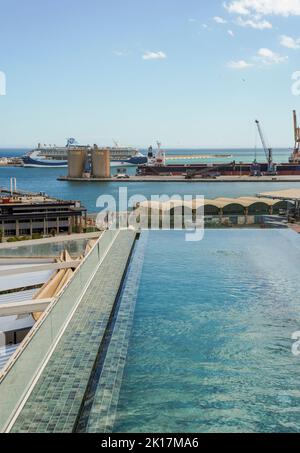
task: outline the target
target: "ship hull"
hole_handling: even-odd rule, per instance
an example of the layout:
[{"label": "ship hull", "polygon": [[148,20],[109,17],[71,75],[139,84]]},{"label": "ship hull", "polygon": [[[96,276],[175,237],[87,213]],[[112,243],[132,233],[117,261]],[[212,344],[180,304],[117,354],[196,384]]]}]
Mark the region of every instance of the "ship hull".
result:
[{"label": "ship hull", "polygon": [[[23,166],[33,168],[65,168],[69,166],[67,160],[63,160],[59,161],[47,159],[39,160],[40,159],[30,157],[30,155],[26,155],[28,156],[23,157]],[[147,159],[145,156],[135,156],[125,160],[110,160],[111,167],[123,167],[136,166],[141,165],[146,163]]]},{"label": "ship hull", "polygon": [[[215,175],[226,176],[248,176],[252,174],[252,164],[248,163],[240,163],[242,164],[228,165],[229,166],[223,165],[220,169],[220,165],[216,164],[212,165],[207,164],[173,165],[156,166],[146,165],[139,166],[138,171],[138,175],[151,176],[155,175],[164,176],[173,176],[186,175],[191,171],[195,177],[198,175],[203,177]],[[276,174],[280,176],[285,176],[300,175],[300,163],[286,163],[276,165]],[[261,175],[268,173],[268,167],[266,163],[256,164],[259,167]]]},{"label": "ship hull", "polygon": [[23,165],[24,167],[28,167],[35,168],[35,167],[40,168],[58,168],[67,167],[68,165],[67,161],[61,160],[62,161],[50,160],[43,159],[45,160],[40,160],[35,158],[31,158],[30,155],[28,155],[23,157]]}]

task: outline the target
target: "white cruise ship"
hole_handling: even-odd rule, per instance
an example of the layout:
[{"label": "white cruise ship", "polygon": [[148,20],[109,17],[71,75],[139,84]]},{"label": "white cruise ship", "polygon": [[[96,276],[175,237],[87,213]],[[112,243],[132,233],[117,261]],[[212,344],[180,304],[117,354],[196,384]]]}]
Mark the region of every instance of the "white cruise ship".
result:
[{"label": "white cruise ship", "polygon": [[[28,153],[22,158],[24,167],[68,167],[68,150],[73,148],[79,146],[74,138],[68,139],[65,147],[57,147],[56,145],[42,146],[40,143],[37,148]],[[138,149],[127,147],[121,147],[117,145],[113,147],[105,147],[110,150],[111,166],[115,167],[118,166],[136,166],[147,162],[147,157],[140,153]],[[91,147],[88,145],[84,146],[80,145],[80,148],[85,148],[90,151]]]}]

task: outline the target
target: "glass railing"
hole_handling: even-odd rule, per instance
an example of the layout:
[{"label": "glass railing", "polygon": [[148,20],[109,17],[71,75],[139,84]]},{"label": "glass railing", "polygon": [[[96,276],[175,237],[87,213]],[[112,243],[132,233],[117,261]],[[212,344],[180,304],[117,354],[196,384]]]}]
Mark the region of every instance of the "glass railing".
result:
[{"label": "glass railing", "polygon": [[66,249],[73,256],[77,256],[83,253],[87,243],[88,239],[69,240],[56,242],[54,237],[53,242],[45,243],[30,244],[20,245],[18,242],[12,243],[11,242],[9,247],[0,247],[0,257],[20,257],[24,256],[28,257],[33,256],[48,256],[55,257],[59,255],[62,251]]},{"label": "glass railing", "polygon": [[46,311],[43,316],[33,328],[27,336],[12,360],[4,370],[3,374],[0,378],[0,432],[5,431],[35,380],[45,363],[47,358],[56,344],[77,307],[90,281],[113,241],[118,233],[117,231],[105,231],[84,260],[74,273],[74,275],[57,299]]}]

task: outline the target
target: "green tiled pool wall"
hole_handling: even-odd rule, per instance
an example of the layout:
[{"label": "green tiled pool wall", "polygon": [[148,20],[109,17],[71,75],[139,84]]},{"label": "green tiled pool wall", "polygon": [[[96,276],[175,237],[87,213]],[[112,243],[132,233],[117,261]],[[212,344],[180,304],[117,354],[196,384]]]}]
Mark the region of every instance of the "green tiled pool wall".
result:
[{"label": "green tiled pool wall", "polygon": [[[63,335],[57,345],[40,377],[11,430],[13,432],[72,432],[74,429],[98,351],[104,336],[111,313],[126,267],[127,261],[135,239],[135,232],[129,231],[120,231],[92,280],[87,290],[77,308]],[[97,262],[88,264],[95,270]]]},{"label": "green tiled pool wall", "polygon": [[99,364],[99,368],[96,372],[94,378],[95,381],[82,412],[80,422],[77,427],[77,432],[104,433],[112,432],[118,404],[119,396],[131,332],[140,279],[141,278],[145,249],[148,238],[148,233],[144,232],[136,243],[134,251],[127,272],[115,312],[115,316],[108,329],[107,336],[108,343],[106,353]]}]

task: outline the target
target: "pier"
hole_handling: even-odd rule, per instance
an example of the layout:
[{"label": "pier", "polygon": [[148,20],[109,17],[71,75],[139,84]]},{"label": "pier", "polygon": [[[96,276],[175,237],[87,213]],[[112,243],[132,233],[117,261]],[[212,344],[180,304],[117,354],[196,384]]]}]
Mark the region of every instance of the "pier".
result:
[{"label": "pier", "polygon": [[255,182],[259,183],[266,182],[300,182],[300,175],[276,176],[262,176],[258,177],[254,176],[218,176],[214,178],[203,178],[197,177],[190,179],[186,179],[185,176],[128,176],[128,178],[112,177],[101,178],[91,177],[92,178],[84,177],[77,178],[65,176],[61,176],[56,179],[59,181],[67,181],[91,183],[96,182],[110,182],[125,183],[151,182],[155,183],[160,182],[168,182],[172,183],[176,182],[181,183],[221,183],[244,182],[251,183]]},{"label": "pier", "polygon": [[3,157],[1,158],[0,159],[0,168],[7,167],[21,167],[23,166],[23,162],[22,158],[18,157]]}]

